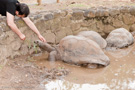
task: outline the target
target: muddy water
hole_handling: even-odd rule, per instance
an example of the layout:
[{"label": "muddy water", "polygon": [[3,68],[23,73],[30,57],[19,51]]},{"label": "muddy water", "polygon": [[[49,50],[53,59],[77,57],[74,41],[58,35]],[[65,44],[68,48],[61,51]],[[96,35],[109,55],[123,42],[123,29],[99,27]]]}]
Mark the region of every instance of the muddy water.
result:
[{"label": "muddy water", "polygon": [[[70,72],[69,75],[64,78],[64,80],[59,80],[48,82],[48,84],[41,85],[43,86],[48,90],[53,90],[51,89],[58,90],[63,90],[61,89],[68,90],[90,90],[88,89],[95,90],[131,90],[135,90],[135,44],[133,45],[132,45],[127,48],[115,51],[106,51],[105,53],[109,56],[110,60],[111,61],[109,66],[103,68],[95,69],[89,69],[77,66],[67,64],[63,62],[59,61],[54,62],[50,62],[46,60],[40,60],[36,61],[36,64],[40,66],[45,66],[49,68],[56,68],[63,67],[67,69],[69,69]],[[40,58],[42,57],[41,55]]]}]

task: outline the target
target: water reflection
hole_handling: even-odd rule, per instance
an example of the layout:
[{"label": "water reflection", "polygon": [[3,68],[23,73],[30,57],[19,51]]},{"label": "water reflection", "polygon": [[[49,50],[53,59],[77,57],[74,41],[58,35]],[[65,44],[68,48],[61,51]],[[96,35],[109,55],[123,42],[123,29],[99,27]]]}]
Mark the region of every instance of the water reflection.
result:
[{"label": "water reflection", "polygon": [[69,82],[64,80],[60,80],[52,81],[45,85],[45,88],[48,90],[135,90],[135,80],[133,81],[129,80],[129,81],[124,80],[124,82],[119,82],[119,85],[116,85],[116,82],[118,82],[115,78],[111,84],[112,85],[107,85],[107,83],[99,84],[94,84],[96,85],[92,84],[94,85],[90,84],[77,84]]},{"label": "water reflection", "polygon": [[64,81],[60,80],[55,80],[57,81],[52,81],[49,83],[45,85],[45,88],[48,90],[107,90],[105,89],[110,90],[108,86],[105,84],[99,84],[95,85],[85,84],[80,85],[80,84],[71,83],[67,81],[63,80]]},{"label": "water reflection", "polygon": [[111,84],[107,86],[112,90],[135,90],[135,80],[129,79],[125,79],[122,81],[121,81],[117,79],[113,79],[111,82]]}]

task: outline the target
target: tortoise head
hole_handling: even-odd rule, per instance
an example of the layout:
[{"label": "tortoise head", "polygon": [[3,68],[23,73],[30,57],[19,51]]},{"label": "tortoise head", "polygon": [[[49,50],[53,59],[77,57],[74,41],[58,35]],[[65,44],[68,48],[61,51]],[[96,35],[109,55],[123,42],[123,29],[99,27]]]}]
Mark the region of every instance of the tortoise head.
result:
[{"label": "tortoise head", "polygon": [[54,50],[55,50],[51,45],[45,42],[39,41],[41,40],[37,40],[33,42],[43,50],[48,51],[46,52],[50,52]]},{"label": "tortoise head", "polygon": [[34,41],[35,44],[39,46],[39,47],[43,45],[43,42],[39,40]]}]

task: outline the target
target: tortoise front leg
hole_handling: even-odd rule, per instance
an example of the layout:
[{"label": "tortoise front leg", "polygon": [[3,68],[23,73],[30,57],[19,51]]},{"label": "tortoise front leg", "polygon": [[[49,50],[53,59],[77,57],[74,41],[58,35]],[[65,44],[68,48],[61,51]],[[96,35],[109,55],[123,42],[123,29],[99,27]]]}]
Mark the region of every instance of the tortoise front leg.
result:
[{"label": "tortoise front leg", "polygon": [[56,59],[56,57],[57,51],[51,51],[49,55],[49,60],[51,61],[55,61]]}]

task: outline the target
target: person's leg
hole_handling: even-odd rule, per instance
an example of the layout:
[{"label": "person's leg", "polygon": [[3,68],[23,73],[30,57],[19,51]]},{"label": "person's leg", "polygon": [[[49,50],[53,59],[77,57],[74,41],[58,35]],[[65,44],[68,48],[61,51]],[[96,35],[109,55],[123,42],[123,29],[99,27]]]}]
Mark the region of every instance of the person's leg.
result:
[{"label": "person's leg", "polygon": [[41,5],[42,0],[37,0],[38,5]]},{"label": "person's leg", "polygon": [[57,0],[57,3],[59,3],[59,0]]}]

